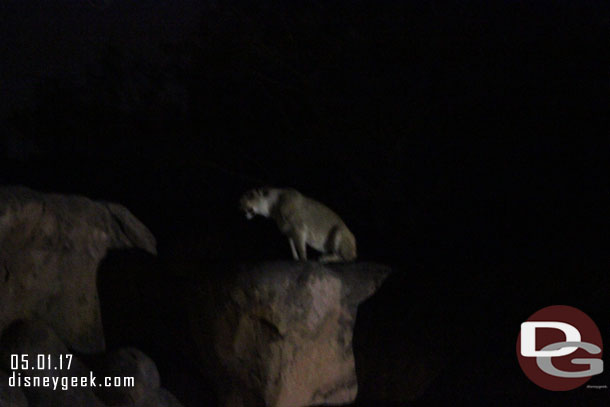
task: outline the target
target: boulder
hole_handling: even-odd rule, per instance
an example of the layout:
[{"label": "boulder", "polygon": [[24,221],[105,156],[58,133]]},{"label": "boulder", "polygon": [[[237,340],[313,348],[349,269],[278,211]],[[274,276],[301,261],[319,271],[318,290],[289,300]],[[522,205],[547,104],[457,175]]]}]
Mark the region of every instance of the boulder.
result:
[{"label": "boulder", "polygon": [[[70,387],[71,377],[88,377],[90,371],[74,354],[68,367],[67,356],[71,353],[51,328],[41,321],[27,321],[16,321],[4,330],[0,343],[0,368],[15,377],[15,388],[24,391],[29,407],[80,407],[84,406],[93,407],[104,407],[103,403],[95,397],[90,387]],[[17,355],[21,358],[26,356],[28,365],[16,368],[11,361],[11,355]],[[36,380],[43,384],[46,378],[48,385],[34,385]],[[63,368],[59,368],[59,358],[64,360],[62,364]],[[26,384],[26,377],[30,379],[31,387]],[[42,364],[38,359],[40,355],[44,355]]]},{"label": "boulder", "polygon": [[[132,407],[183,407],[171,393],[160,387],[159,373],[154,362],[142,352],[134,348],[126,348],[104,354],[86,356],[87,362],[71,353],[56,333],[42,321],[32,320],[22,320],[14,322],[5,329],[0,340],[0,407],[102,407],[109,406]],[[104,387],[105,377],[134,377],[134,387]],[[27,358],[29,366],[24,369],[22,365],[15,366],[11,359],[11,355]],[[81,378],[95,377],[95,386],[89,385],[82,387]],[[49,382],[47,386],[26,385],[26,378],[31,385],[36,380],[40,383]],[[78,378],[79,385],[74,387],[71,383],[74,377]],[[45,355],[43,367],[37,358],[41,355]],[[59,358],[64,358],[63,368],[59,369]],[[69,370],[67,366],[67,355],[71,355]],[[13,383],[9,382],[13,376]]]},{"label": "boulder", "polygon": [[104,350],[104,340],[96,282],[96,274],[99,263],[109,249],[136,247],[156,254],[155,240],[150,231],[125,208],[117,204],[93,201],[84,197],[54,194],[45,194],[21,187],[0,187],[0,331],[17,319],[38,318],[49,324],[69,347],[84,353]]},{"label": "boulder", "polygon": [[198,346],[198,356],[204,370],[217,381],[219,396],[225,406],[244,406],[295,407],[322,404],[345,404],[353,401],[357,393],[357,384],[352,347],[352,337],[358,304],[375,292],[390,271],[387,267],[369,263],[341,264],[328,265],[312,262],[270,262],[253,266],[225,267],[200,273],[198,281],[189,281],[185,289],[189,292],[187,310],[191,321],[192,335]]}]

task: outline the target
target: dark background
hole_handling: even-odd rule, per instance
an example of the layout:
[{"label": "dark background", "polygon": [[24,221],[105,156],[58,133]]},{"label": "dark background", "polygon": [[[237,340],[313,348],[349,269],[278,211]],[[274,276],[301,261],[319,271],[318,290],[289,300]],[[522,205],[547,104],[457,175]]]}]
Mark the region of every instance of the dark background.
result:
[{"label": "dark background", "polygon": [[[375,332],[362,347],[395,362],[381,377],[401,377],[400,360],[414,364],[403,344],[411,340],[435,358],[442,371],[420,399],[423,404],[463,397],[471,401],[502,400],[515,404],[524,399],[563,401],[609,399],[608,390],[581,389],[560,396],[537,389],[519,370],[513,348],[521,321],[545,305],[564,304],[579,307],[594,319],[608,338],[608,250],[600,238],[608,229],[608,110],[607,43],[608,7],[605,1],[506,1],[464,2],[414,1],[223,1],[4,0],[0,4],[0,184],[23,184],[39,190],[80,194],[124,204],[157,235],[161,262],[235,262],[290,257],[287,242],[267,220],[245,221],[237,209],[238,198],[246,189],[262,185],[291,186],[337,210],[357,236],[360,259],[389,264],[397,270],[391,281],[362,311],[360,331]],[[161,377],[171,376],[171,368],[160,362]],[[371,388],[360,399],[381,399]],[[592,381],[610,385],[606,372]]]}]

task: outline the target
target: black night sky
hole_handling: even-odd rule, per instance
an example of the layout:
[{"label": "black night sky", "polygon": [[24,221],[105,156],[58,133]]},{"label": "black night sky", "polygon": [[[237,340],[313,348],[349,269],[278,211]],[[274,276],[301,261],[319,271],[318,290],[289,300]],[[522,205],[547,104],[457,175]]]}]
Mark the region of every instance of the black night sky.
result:
[{"label": "black night sky", "polygon": [[[471,402],[522,404],[521,400],[582,402],[603,395],[583,388],[561,398],[542,392],[523,377],[513,353],[520,322],[541,307],[557,303],[576,306],[588,313],[609,339],[608,248],[600,238],[609,230],[608,135],[608,50],[608,4],[604,1],[329,1],[171,0],[3,0],[0,4],[0,184],[23,185],[43,191],[73,193],[124,204],[153,231],[159,243],[159,261],[240,262],[290,257],[287,243],[270,222],[247,223],[236,207],[239,196],[247,189],[262,185],[291,186],[338,211],[357,237],[360,259],[387,264],[398,270],[384,289],[374,324],[380,353],[389,348],[400,359],[402,338],[421,323],[448,366],[415,405],[431,405],[453,399],[456,386],[472,396]],[[406,323],[401,316],[419,305],[428,311],[422,320]],[[481,354],[466,350],[475,331]],[[161,378],[172,369],[160,357]],[[168,388],[180,396],[181,392],[168,377]],[[610,385],[608,373],[595,380]]]}]

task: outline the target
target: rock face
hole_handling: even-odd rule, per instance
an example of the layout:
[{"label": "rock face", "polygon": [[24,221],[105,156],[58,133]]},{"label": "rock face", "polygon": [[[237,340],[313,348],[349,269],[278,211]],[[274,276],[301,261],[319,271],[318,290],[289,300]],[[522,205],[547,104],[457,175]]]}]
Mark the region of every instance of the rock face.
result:
[{"label": "rock face", "polygon": [[84,197],[39,193],[26,188],[9,187],[0,189],[0,332],[14,320],[29,318],[37,318],[47,323],[69,347],[84,353],[104,350],[104,341],[96,283],[96,272],[99,263],[109,249],[134,247],[143,249],[151,253],[156,253],[154,235],[125,208],[116,204],[92,201]]},{"label": "rock face", "polygon": [[202,273],[201,281],[189,284],[193,291],[188,307],[194,338],[198,344],[200,357],[205,369],[214,374],[224,406],[249,406],[294,407],[322,404],[343,404],[352,402],[356,398],[357,384],[352,347],[352,335],[358,304],[375,292],[389,272],[388,267],[372,264],[323,265],[318,263],[273,262],[251,267]]}]

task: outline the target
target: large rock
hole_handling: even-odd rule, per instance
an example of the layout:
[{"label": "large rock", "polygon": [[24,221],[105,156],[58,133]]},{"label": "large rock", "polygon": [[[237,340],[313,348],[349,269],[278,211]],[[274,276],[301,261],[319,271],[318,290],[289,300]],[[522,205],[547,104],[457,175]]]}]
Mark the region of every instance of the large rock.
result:
[{"label": "large rock", "polygon": [[143,249],[151,253],[156,253],[155,240],[151,232],[125,208],[116,204],[92,201],[84,197],[39,193],[26,188],[8,187],[0,189],[0,332],[14,320],[33,317],[41,319],[50,325],[70,348],[83,352],[93,352],[104,350],[104,341],[96,283],[96,272],[100,261],[105,255],[108,249],[134,247]]},{"label": "large rock", "polygon": [[352,347],[352,335],[358,304],[375,292],[389,272],[388,267],[372,264],[323,265],[313,262],[273,262],[251,267],[244,266],[237,270],[225,269],[217,273],[210,271],[202,273],[199,281],[188,283],[193,293],[187,306],[203,369],[216,379],[224,406],[244,406],[295,407],[322,404],[343,404],[353,402],[357,393],[357,384]]},{"label": "large rock", "polygon": [[[72,355],[68,369],[67,355],[71,353],[54,331],[42,321],[32,320],[20,320],[12,323],[4,331],[0,339],[0,407],[104,407],[109,406],[132,407],[183,407],[171,393],[160,387],[159,373],[154,362],[142,352],[134,348],[126,348],[104,354],[88,355],[88,364],[76,355]],[[133,387],[125,382],[119,387],[105,387],[105,378],[128,378],[133,378]],[[10,355],[19,355],[19,359],[26,357],[29,365],[25,369],[20,365],[15,366]],[[80,386],[83,378],[95,377],[95,385]],[[77,378],[78,386],[72,386],[72,378]],[[58,368],[60,357],[64,361],[63,368]],[[41,366],[40,355],[46,355]],[[42,385],[37,385],[36,379]],[[46,379],[49,385],[44,385]],[[10,372],[9,376],[3,372]]]},{"label": "large rock", "polygon": [[[90,371],[77,357],[73,356],[68,370],[67,355],[71,353],[52,329],[43,322],[30,320],[26,321],[16,321],[4,330],[0,343],[0,368],[11,373],[14,378],[16,387],[24,391],[29,407],[104,407],[103,403],[97,399],[90,387],[73,387],[69,385],[72,377],[88,377]],[[26,356],[28,364],[27,369],[12,369],[15,367],[11,361],[11,355],[19,355],[19,359]],[[49,385],[34,386],[35,379],[44,385],[44,380],[48,380]],[[25,385],[26,376],[30,378],[32,386]],[[62,369],[58,368],[60,357],[64,361]],[[43,363],[38,359],[40,355],[45,355]]]}]

